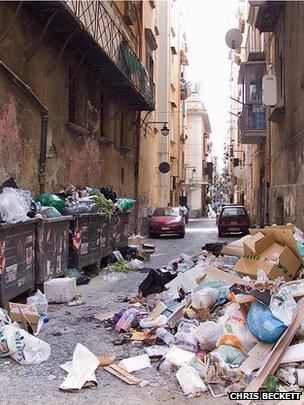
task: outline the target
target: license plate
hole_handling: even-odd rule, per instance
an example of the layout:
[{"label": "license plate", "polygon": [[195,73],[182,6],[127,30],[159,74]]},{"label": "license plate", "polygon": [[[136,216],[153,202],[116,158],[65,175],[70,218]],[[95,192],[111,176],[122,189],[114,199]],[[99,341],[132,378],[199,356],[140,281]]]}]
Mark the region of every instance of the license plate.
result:
[{"label": "license plate", "polygon": [[231,225],[237,225],[239,223],[236,221],[231,221]]},{"label": "license plate", "polygon": [[231,231],[239,231],[240,230],[239,227],[229,227],[228,230]]},{"label": "license plate", "polygon": [[161,227],[161,230],[165,231],[170,230],[170,227]]}]

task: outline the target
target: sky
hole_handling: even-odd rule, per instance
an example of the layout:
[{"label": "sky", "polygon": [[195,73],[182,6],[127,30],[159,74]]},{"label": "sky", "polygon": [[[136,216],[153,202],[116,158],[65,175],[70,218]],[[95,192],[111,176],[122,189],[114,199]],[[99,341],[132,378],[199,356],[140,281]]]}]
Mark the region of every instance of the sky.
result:
[{"label": "sky", "polygon": [[189,49],[188,55],[189,65],[187,72],[187,79],[192,82],[199,81],[202,83],[203,102],[208,112],[212,131],[211,140],[213,143],[213,154],[219,156],[219,160],[220,166],[222,166],[223,146],[229,127],[229,82],[231,66],[231,62],[228,58],[229,50],[225,42],[225,35],[228,30],[232,28],[237,28],[236,14],[238,6],[238,0],[181,0],[181,6],[187,9],[188,18],[186,24],[187,42]]}]

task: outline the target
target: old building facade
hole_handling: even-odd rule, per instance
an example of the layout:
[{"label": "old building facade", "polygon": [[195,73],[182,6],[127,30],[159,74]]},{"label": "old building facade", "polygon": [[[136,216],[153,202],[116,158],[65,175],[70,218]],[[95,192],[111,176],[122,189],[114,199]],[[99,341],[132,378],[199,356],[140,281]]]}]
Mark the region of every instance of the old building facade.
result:
[{"label": "old building facade", "polygon": [[156,2],[108,1],[67,2],[1,2],[0,64],[0,88],[1,96],[0,113],[1,153],[0,177],[2,181],[13,175],[22,187],[36,193],[55,190],[68,182],[78,186],[112,186],[120,196],[139,197],[139,181],[140,159],[146,159],[140,149],[142,113],[155,110],[155,75],[154,71],[156,43],[154,36],[156,24]]}]

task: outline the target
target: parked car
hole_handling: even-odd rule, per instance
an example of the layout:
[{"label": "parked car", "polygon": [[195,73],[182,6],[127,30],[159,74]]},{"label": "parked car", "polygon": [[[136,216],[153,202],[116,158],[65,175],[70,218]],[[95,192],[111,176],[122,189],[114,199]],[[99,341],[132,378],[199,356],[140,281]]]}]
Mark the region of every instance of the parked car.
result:
[{"label": "parked car", "polygon": [[218,232],[218,236],[221,237],[226,234],[231,234],[242,233],[243,235],[248,234],[248,230],[250,226],[250,220],[247,212],[244,206],[238,205],[225,205],[222,209],[217,220]]},{"label": "parked car", "polygon": [[164,207],[156,208],[151,216],[149,216],[149,237],[158,236],[163,234],[178,235],[182,239],[185,235],[185,218],[182,211],[179,207]]}]

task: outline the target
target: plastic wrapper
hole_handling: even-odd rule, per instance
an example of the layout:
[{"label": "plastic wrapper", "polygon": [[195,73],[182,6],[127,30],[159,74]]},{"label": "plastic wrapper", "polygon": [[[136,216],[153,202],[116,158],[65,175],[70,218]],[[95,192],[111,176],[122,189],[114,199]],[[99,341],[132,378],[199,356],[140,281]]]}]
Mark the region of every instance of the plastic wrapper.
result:
[{"label": "plastic wrapper", "polygon": [[40,202],[42,206],[54,207],[60,212],[62,211],[65,206],[65,202],[59,197],[58,196],[51,193],[46,193],[36,197],[36,201]]},{"label": "plastic wrapper", "polygon": [[131,270],[139,270],[143,269],[144,265],[143,261],[136,259],[134,259],[132,260],[125,266]]},{"label": "plastic wrapper", "polygon": [[46,296],[40,290],[36,290],[38,291],[34,295],[27,298],[27,304],[31,307],[29,308],[37,309],[37,312],[41,315],[46,315],[48,310],[48,302]]},{"label": "plastic wrapper", "polygon": [[23,222],[29,219],[27,215],[31,208],[29,201],[16,189],[12,188],[4,188],[0,196],[0,214],[1,220],[8,223],[12,223]]},{"label": "plastic wrapper", "polygon": [[271,302],[269,307],[273,316],[282,322],[287,326],[291,324],[294,313],[296,309],[297,305],[293,297],[291,288],[287,286],[283,286],[276,294],[272,295]]},{"label": "plastic wrapper", "polygon": [[119,320],[116,324],[115,328],[116,332],[120,332],[121,330],[126,331],[130,330],[132,322],[133,322],[140,311],[138,309],[134,308],[129,308],[131,309],[126,310],[123,314]]},{"label": "plastic wrapper", "polygon": [[276,343],[280,337],[287,327],[284,323],[274,317],[271,312],[269,308],[258,301],[254,301],[251,305],[247,316],[247,320],[248,326],[253,335],[259,339],[266,343]]},{"label": "plastic wrapper", "polygon": [[[6,310],[5,310],[1,308],[0,309],[0,328],[4,327],[3,326],[11,324],[11,320]],[[1,347],[0,349],[1,351]]]},{"label": "plastic wrapper", "polygon": [[226,345],[221,345],[216,349],[212,351],[212,354],[216,354],[219,355],[224,362],[230,365],[240,365],[245,361],[246,357],[243,353],[242,351],[235,347]]},{"label": "plastic wrapper", "polygon": [[119,209],[119,210],[124,212],[127,211],[135,205],[136,201],[137,200],[125,198],[121,198],[120,200],[119,198],[115,204]]}]

